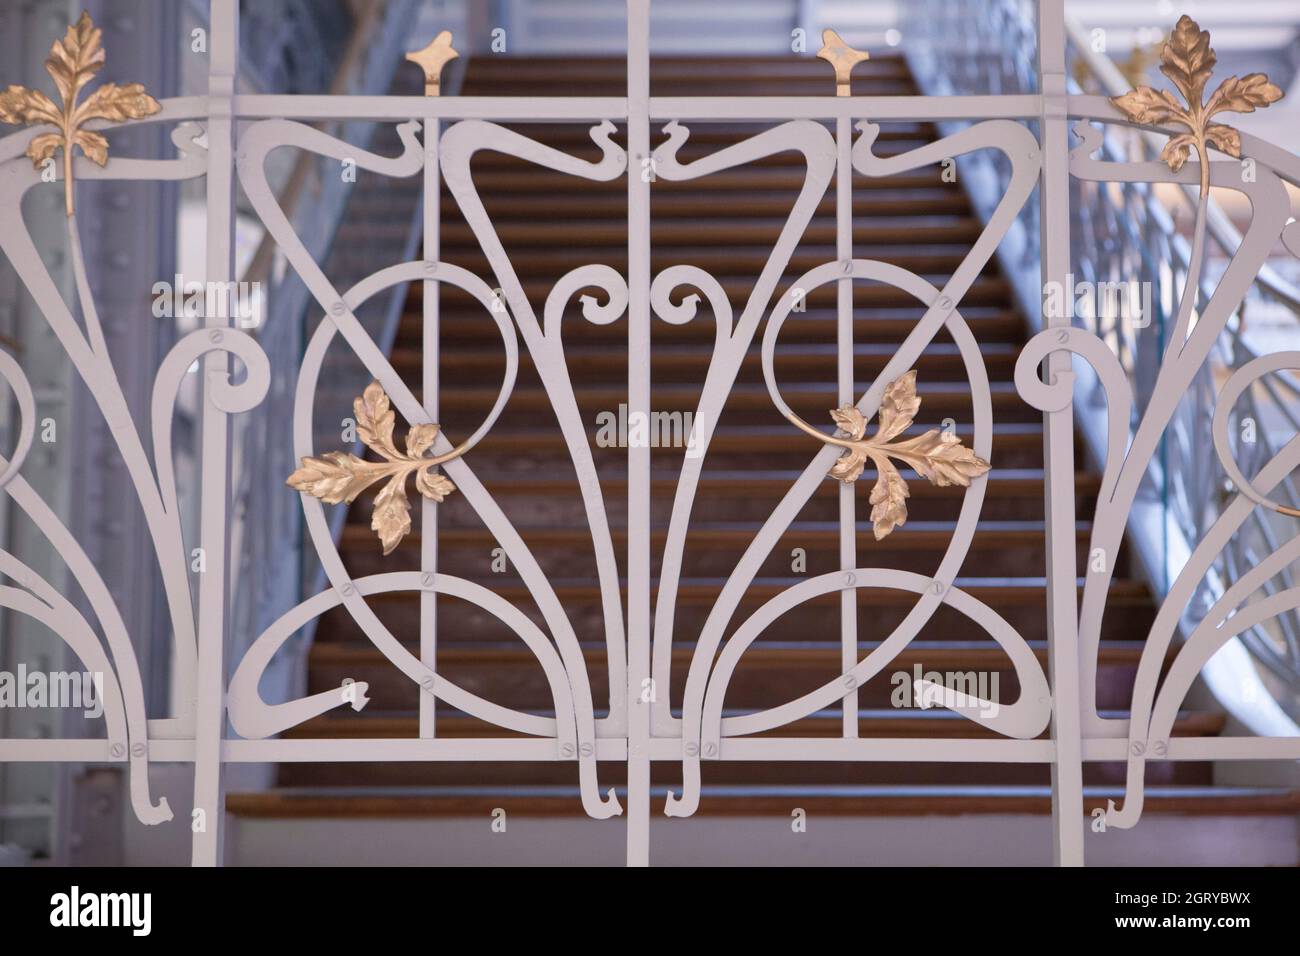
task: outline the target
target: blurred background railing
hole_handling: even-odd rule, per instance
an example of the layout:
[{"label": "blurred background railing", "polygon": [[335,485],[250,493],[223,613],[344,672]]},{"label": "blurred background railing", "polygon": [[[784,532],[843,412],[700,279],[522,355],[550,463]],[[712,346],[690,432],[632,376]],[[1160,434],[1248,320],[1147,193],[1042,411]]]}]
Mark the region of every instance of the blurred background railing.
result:
[{"label": "blurred background railing", "polygon": [[[1151,586],[1163,596],[1220,511],[1231,488],[1213,446],[1211,423],[1218,391],[1230,374],[1260,354],[1300,345],[1300,292],[1281,272],[1297,265],[1284,251],[1277,262],[1264,268],[1180,402],[1148,471],[1131,517],[1129,535]],[[1148,406],[1189,266],[1196,192],[1144,183],[1097,183],[1071,180],[1072,273],[1079,282],[1149,283],[1151,314],[1134,314],[1110,301],[1074,320],[1106,341],[1129,374],[1134,394],[1134,426]],[[1035,4],[1026,0],[924,0],[900,7],[909,60],[926,94],[1035,93]],[[1267,699],[1236,668],[1217,682],[1207,667],[1207,678],[1224,704],[1256,732],[1295,733],[1300,713],[1300,615],[1292,613],[1242,633],[1241,641],[1256,665]],[[1232,416],[1233,453],[1245,474],[1253,474],[1300,429],[1300,384],[1286,372],[1264,377],[1246,392]],[[1104,53],[1105,36],[1068,17],[1071,93],[1123,94],[1139,82],[1163,85],[1154,70],[1162,37],[1135,48],[1121,66]],[[1197,624],[1228,583],[1278,546],[1284,518],[1258,507],[1218,557],[1183,616],[1184,634]],[[1037,203],[1031,202],[999,254],[1030,320],[1041,323],[1042,299],[1038,261]],[[1207,297],[1242,239],[1231,215],[1211,199],[1206,223],[1211,253],[1200,282]],[[1081,429],[1097,459],[1105,450],[1105,395],[1087,365],[1076,361]],[[1000,154],[971,160],[960,177],[985,215],[995,205],[1009,177]],[[1102,159],[1114,162],[1155,160],[1165,137],[1115,126],[1104,131]],[[1298,569],[1288,566],[1266,584],[1264,595],[1295,587]],[[1296,480],[1291,475],[1275,491],[1275,500],[1295,508],[1300,504]]]}]

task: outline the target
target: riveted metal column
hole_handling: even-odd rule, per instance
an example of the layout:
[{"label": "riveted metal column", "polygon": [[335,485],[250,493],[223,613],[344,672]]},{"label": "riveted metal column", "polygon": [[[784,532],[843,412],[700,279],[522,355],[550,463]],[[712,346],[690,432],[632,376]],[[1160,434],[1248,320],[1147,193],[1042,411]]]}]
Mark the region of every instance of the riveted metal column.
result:
[{"label": "riveted metal column", "polygon": [[[229,436],[227,417],[205,393],[201,417],[202,455],[200,542],[206,560],[199,583],[198,663],[196,695],[195,774],[192,861],[195,866],[216,866],[222,863],[224,830],[224,791],[222,777],[222,742],[225,732],[225,664],[228,548]],[[233,102],[238,64],[239,0],[212,0],[210,23],[210,68],[208,98],[208,144],[206,280],[210,283],[233,281],[234,118]],[[229,354],[217,348],[203,358],[205,392],[229,375]],[[212,343],[220,343],[230,316],[207,314],[205,321]]]},{"label": "riveted metal column", "polygon": [[[420,661],[433,671],[437,670],[437,596],[432,587],[437,566],[438,503],[421,496],[421,563],[423,590],[421,594],[420,625]],[[430,277],[435,276],[440,252],[440,180],[438,164],[438,144],[441,128],[440,120],[430,118],[425,125],[424,206],[423,238],[425,270]],[[422,401],[430,421],[439,422],[439,382],[440,336],[439,283],[432,277],[423,283],[423,348]],[[419,736],[426,739],[435,737],[436,699],[431,691],[420,695]]]},{"label": "riveted metal column", "polygon": [[[856,403],[854,369],[854,283],[852,275],[853,246],[852,155],[851,119],[845,116],[837,118],[837,256],[844,274],[837,284],[837,366],[838,403],[841,408]],[[856,485],[839,482],[840,563],[848,584],[857,565],[856,514]],[[846,673],[856,666],[858,659],[857,590],[847,585],[841,592],[841,628],[842,670]],[[855,685],[842,700],[842,734],[847,738],[858,737],[858,692]]]},{"label": "riveted metal column", "polygon": [[[1083,866],[1083,820],[1077,574],[1075,544],[1074,430],[1072,405],[1044,414],[1044,444],[1049,672],[1054,701],[1051,731],[1056,753],[1052,768],[1053,861],[1062,866]],[[1041,123],[1042,170],[1040,183],[1041,274],[1045,289],[1048,283],[1065,285],[1070,268],[1070,231],[1067,98],[1066,94],[1064,0],[1039,0],[1039,73],[1042,102]],[[1060,350],[1048,355],[1045,381],[1052,383],[1071,371],[1071,352]],[[1044,314],[1045,327],[1069,327],[1071,318],[1063,312],[1059,315]]]},{"label": "riveted metal column", "polygon": [[[628,443],[628,698],[629,704],[627,865],[644,866],[649,864],[650,706],[648,690],[650,678],[650,450],[647,443]],[[629,418],[650,413],[650,180],[642,171],[649,156],[649,0],[628,0],[628,139],[630,158],[628,165],[628,277],[629,299],[628,398]]]}]

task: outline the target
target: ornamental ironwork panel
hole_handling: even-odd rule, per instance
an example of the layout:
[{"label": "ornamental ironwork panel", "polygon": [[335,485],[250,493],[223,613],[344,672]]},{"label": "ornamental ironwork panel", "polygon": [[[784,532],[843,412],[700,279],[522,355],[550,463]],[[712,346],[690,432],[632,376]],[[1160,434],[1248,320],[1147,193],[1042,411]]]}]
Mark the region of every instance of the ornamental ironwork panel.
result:
[{"label": "ornamental ironwork panel", "polygon": [[[1282,94],[1260,74],[1225,79],[1206,97],[1214,62],[1208,34],[1184,17],[1165,47],[1164,70],[1184,99],[1145,86],[1117,98],[1067,94],[1062,4],[1039,3],[1037,92],[965,96],[854,96],[852,70],[868,56],[826,31],[827,94],[813,97],[651,97],[648,0],[628,0],[628,90],[615,97],[443,97],[441,70],[457,54],[448,32],[408,58],[425,72],[425,97],[237,94],[238,3],[213,0],[208,95],[157,101],[138,85],[93,84],[105,54],[89,17],[73,24],[48,61],[57,99],[33,87],[0,92],[0,119],[28,127],[0,139],[0,248],[30,291],[104,415],[146,516],[167,596],[182,692],[164,734],[150,732],[141,675],[120,611],[85,552],[22,474],[36,429],[35,399],[18,359],[0,351],[0,369],[21,411],[20,438],[5,460],[0,487],[51,543],[83,590],[94,621],[14,556],[0,551],[0,606],[45,623],[104,684],[104,739],[0,741],[0,760],[126,763],[135,815],[147,825],[169,822],[172,810],[149,792],[150,762],[195,764],[194,863],[213,865],[222,858],[223,766],[232,763],[401,761],[556,761],[575,765],[582,808],[596,820],[626,814],[628,863],[649,862],[650,762],[679,762],[683,783],[658,810],[676,818],[699,810],[704,761],[861,761],[1052,764],[1056,860],[1083,863],[1083,762],[1127,760],[1126,797],[1100,816],[1102,827],[1131,828],[1142,813],[1145,763],[1157,760],[1300,759],[1298,738],[1171,738],[1172,722],[1201,667],[1230,637],[1300,607],[1296,588],[1254,596],[1300,553],[1294,534],[1233,579],[1160,676],[1183,607],[1231,537],[1260,508],[1294,519],[1296,510],[1273,494],[1300,463],[1300,438],[1248,473],[1234,456],[1233,407],[1263,377],[1300,367],[1300,351],[1258,356],[1223,382],[1212,417],[1213,449],[1234,489],[1163,600],[1143,649],[1130,721],[1101,720],[1095,702],[1097,656],[1114,561],[1085,569],[1079,603],[1074,504],[1075,356],[1093,369],[1104,395],[1108,445],[1090,550],[1118,553],[1140,483],[1175,410],[1274,245],[1300,251],[1283,183],[1300,186],[1300,158],[1225,125],[1220,114],[1265,108]],[[1150,396],[1136,413],[1129,373],[1106,340],[1050,306],[1014,368],[1018,393],[1045,417],[1049,663],[1046,670],[1016,626],[957,581],[981,518],[993,449],[994,406],[982,349],[962,313],[969,292],[1038,189],[1044,287],[1065,282],[1070,266],[1070,181],[1199,185],[1191,268]],[[158,369],[149,423],[132,420],[110,359],[81,257],[73,188],[76,180],[177,180],[205,177],[208,197],[208,283],[232,284],[232,200],[236,184],[324,316],[294,368],[277,368],[229,309],[206,310],[203,327],[180,339]],[[566,357],[562,316],[579,292],[583,320],[601,325],[627,318],[628,415],[649,415],[651,324],[695,322],[701,301],[712,315],[712,350],[659,554],[651,547],[649,443],[628,443],[627,552],[620,554]],[[686,538],[709,447],[748,352],[757,345],[770,405],[789,421],[788,444],[808,459],[727,574],[691,650],[678,717],[669,706]],[[422,176],[427,197],[447,189],[489,265],[485,275],[440,260],[437,201],[426,202],[423,254],[340,289],[296,233],[268,179],[267,156],[280,148],[332,159],[382,177]],[[554,583],[492,492],[499,477],[474,454],[510,402],[522,354],[530,357],[565,441],[590,534],[603,617],[608,697],[597,699],[574,625]],[[275,375],[292,377],[295,470],[282,493],[300,495],[307,534],[328,582],[257,635],[229,635],[232,419],[260,406]],[[628,268],[582,264],[553,283],[538,314],[482,200],[470,164],[486,151],[582,181],[627,183]],[[784,153],[797,155],[802,180],[752,286],[740,297],[695,264],[651,270],[650,178],[701,182]],[[982,739],[857,737],[857,692],[911,644],[942,607],[969,620],[1006,652],[1020,689],[1011,704],[968,695],[944,705],[992,732]],[[943,282],[853,252],[853,177],[886,178],[977,153],[1000,155],[1001,198]],[[470,434],[450,437],[439,423],[436,365],[417,396],[356,316],[367,300],[408,282],[424,284],[426,350],[438,341],[437,288],[451,286],[470,296],[499,336],[504,373],[485,417]],[[285,701],[264,701],[258,684],[274,656],[305,624],[339,607],[393,667],[422,690],[419,735],[408,739],[277,738],[277,734],[339,708],[363,709],[368,687],[354,683]],[[406,646],[376,612],[371,598],[402,592],[467,601],[508,628],[534,656],[551,694],[548,714],[504,707],[440,673],[432,613],[422,613],[419,648]],[[447,496],[461,497],[484,523],[535,602],[538,617],[438,561],[435,540],[422,540],[420,566],[352,577],[331,531],[325,507],[350,503],[375,488],[371,529],[387,557],[410,531],[416,504],[430,527]],[[844,667],[813,691],[742,714],[723,710],[730,683],[746,652],[783,613],[839,593]],[[825,421],[810,422],[792,410],[775,372],[784,324],[810,292],[837,290],[838,404]],[[840,482],[840,568],[784,588],[745,616],[738,613],[765,560],[823,481]],[[855,535],[860,509],[881,541],[905,523],[911,491],[900,465],[962,502],[943,556],[927,573],[876,566]],[[182,541],[171,445],[171,412],[184,375],[197,367],[203,384],[200,542],[206,568],[194,576]],[[886,284],[914,299],[922,313],[865,393],[856,393],[852,368],[854,284]],[[905,436],[921,407],[916,362],[940,332],[956,345],[972,404],[969,440],[942,428]],[[313,403],[331,344],[351,350],[373,381],[355,401],[357,436],[373,456],[313,444]],[[63,183],[78,301],[63,300],[36,252],[20,209],[24,194],[50,180]],[[1241,191],[1252,204],[1250,225],[1215,286],[1201,291],[1209,187]],[[855,597],[870,588],[915,596],[904,618],[860,660]],[[833,186],[837,253],[777,293],[801,237]],[[1169,136],[1161,161],[1127,162],[1101,156],[1101,125],[1143,126]],[[115,125],[168,123],[177,155],[161,160],[118,158],[109,147]],[[965,121],[934,142],[888,155],[876,151],[882,121]],[[313,127],[321,119],[393,123],[402,149],[383,156]],[[460,739],[436,736],[435,699],[511,734]],[[587,127],[591,143],[583,159],[518,131],[538,121]],[[735,144],[682,156],[694,125],[731,122],[758,126]],[[834,706],[845,712],[838,737],[758,736]],[[601,785],[602,765],[627,764],[626,796]],[[919,696],[944,690],[920,680]]]}]

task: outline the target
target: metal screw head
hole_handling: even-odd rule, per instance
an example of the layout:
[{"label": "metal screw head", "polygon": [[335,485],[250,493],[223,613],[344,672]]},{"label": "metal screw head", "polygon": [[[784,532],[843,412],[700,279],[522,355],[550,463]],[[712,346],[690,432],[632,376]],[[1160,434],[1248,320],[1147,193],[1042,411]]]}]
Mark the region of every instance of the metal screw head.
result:
[{"label": "metal screw head", "polygon": [[434,574],[426,572],[422,577],[422,585],[426,588],[432,588],[434,584]]},{"label": "metal screw head", "polygon": [[221,329],[214,329],[210,331],[208,336],[210,341],[214,344],[218,344],[222,342],[225,337]]},{"label": "metal screw head", "polygon": [[581,743],[579,750],[581,755],[585,757],[591,757],[594,753],[594,745],[589,742]]},{"label": "metal screw head", "polygon": [[1059,344],[1066,344],[1069,339],[1069,331],[1063,329],[1057,333],[1056,339]]},{"label": "metal screw head", "polygon": [[331,305],[330,310],[331,314],[337,316],[343,315],[346,310],[345,302],[339,301]]},{"label": "metal screw head", "polygon": [[116,743],[111,746],[110,751],[113,757],[120,758],[124,756],[126,752],[126,748],[120,743]]},{"label": "metal screw head", "polygon": [[1142,756],[1145,752],[1145,745],[1139,741],[1135,741],[1132,745],[1131,751],[1134,756]]},{"label": "metal screw head", "polygon": [[934,580],[931,586],[932,592],[937,595],[942,595],[946,589],[946,585],[942,582],[938,580]]},{"label": "metal screw head", "polygon": [[697,756],[699,753],[699,745],[694,742],[688,742],[685,747],[685,751],[688,756]]},{"label": "metal screw head", "polygon": [[147,752],[146,744],[137,742],[139,743],[132,745],[131,751],[134,756],[139,757],[144,757]]},{"label": "metal screw head", "polygon": [[432,692],[435,684],[435,679],[431,676],[424,678],[421,682],[421,686],[426,690]]},{"label": "metal screw head", "polygon": [[561,755],[567,758],[571,758],[575,754],[575,749],[573,745],[569,743],[566,743],[561,746]]},{"label": "metal screw head", "polygon": [[849,260],[845,260],[841,262],[841,269],[844,274],[850,274],[853,269],[853,263]]},{"label": "metal screw head", "polygon": [[1167,742],[1163,741],[1157,741],[1153,746],[1153,752],[1158,756],[1164,757],[1168,751]]},{"label": "metal screw head", "polygon": [[716,743],[711,742],[704,745],[703,751],[705,755],[711,757],[716,755],[718,751],[718,747]]},{"label": "metal screw head", "polygon": [[852,674],[848,675],[845,675],[842,682],[845,687],[850,690],[854,689],[858,686],[856,678]]},{"label": "metal screw head", "polygon": [[438,268],[438,263],[434,261],[426,261],[423,267],[425,272],[431,274],[436,272]]},{"label": "metal screw head", "polygon": [[355,590],[354,586],[350,583],[344,585],[341,589],[341,593],[346,597],[351,596]]},{"label": "metal screw head", "polygon": [[937,300],[937,304],[942,311],[951,311],[954,307],[955,303],[949,296],[942,296]]},{"label": "metal screw head", "polygon": [[856,584],[856,575],[852,572],[846,572],[843,577],[843,579],[845,586],[851,587]]}]

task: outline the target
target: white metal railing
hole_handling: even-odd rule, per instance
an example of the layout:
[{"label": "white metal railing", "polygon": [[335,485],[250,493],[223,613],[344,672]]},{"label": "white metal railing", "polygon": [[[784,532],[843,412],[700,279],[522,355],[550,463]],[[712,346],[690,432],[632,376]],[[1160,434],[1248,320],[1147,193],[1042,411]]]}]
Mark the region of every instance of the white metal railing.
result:
[{"label": "white metal railing", "polygon": [[[1090,280],[1142,277],[1154,287],[1151,327],[1145,328],[1115,315],[1080,317],[1096,333],[1109,341],[1134,380],[1139,410],[1147,405],[1178,293],[1192,272],[1192,248],[1175,227],[1170,211],[1147,183],[1123,183],[1117,192],[1095,183],[1080,183],[1075,252],[1081,275]],[[1159,461],[1152,462],[1152,493],[1161,498],[1168,520],[1186,542],[1197,542],[1208,532],[1234,485],[1213,453],[1212,418],[1221,385],[1231,373],[1260,358],[1246,333],[1251,305],[1269,303],[1290,314],[1290,337],[1300,344],[1300,292],[1265,264],[1178,407]],[[1281,372],[1245,391],[1231,418],[1232,455],[1249,474],[1268,462],[1300,428],[1297,385],[1288,373]],[[1182,627],[1190,634],[1230,583],[1275,550],[1284,531],[1275,515],[1261,508],[1231,537],[1189,608]],[[1291,611],[1243,632],[1239,639],[1273,678],[1277,701],[1295,719],[1300,719],[1300,614]],[[1093,49],[1082,26],[1067,18],[1072,54],[1080,59],[1109,96],[1123,95],[1130,86],[1109,58]],[[1101,154],[1111,162],[1156,160],[1163,142],[1158,134],[1127,131],[1124,136],[1104,135]],[[1242,236],[1212,199],[1206,209],[1206,234],[1228,259],[1241,248]],[[1262,586],[1265,595],[1290,591],[1297,584],[1296,565],[1286,564]],[[1166,591],[1181,568],[1171,564],[1168,544],[1162,540],[1157,586]],[[1285,477],[1274,494],[1277,502],[1300,510],[1300,496],[1293,476]],[[1194,214],[1198,202],[1194,187],[1188,186],[1173,193]],[[1203,297],[1211,296],[1215,285],[1209,276],[1199,279]],[[1183,548],[1174,548],[1174,562],[1184,555]]]},{"label": "white metal railing", "polygon": [[[1256,216],[1193,328],[1180,317],[1136,418],[1130,374],[1101,337],[1052,310],[1017,362],[1016,387],[1045,417],[1049,669],[1045,672],[1024,637],[957,578],[979,524],[992,445],[993,403],[980,347],[961,313],[964,298],[1039,191],[1043,286],[1064,284],[1070,272],[1070,182],[1190,182],[1200,171],[1098,158],[1068,141],[1070,121],[1125,122],[1106,99],[1067,95],[1065,24],[1060,0],[1039,3],[1034,88],[933,96],[831,96],[799,97],[650,97],[649,0],[628,0],[626,95],[599,97],[315,96],[237,93],[238,0],[212,0],[209,88],[205,96],[128,103],[133,122],[174,124],[178,157],[152,162],[112,157],[104,167],[71,157],[65,169],[81,179],[204,177],[208,191],[208,280],[232,281],[231,209],[236,182],[327,320],[315,330],[296,366],[281,367],[220,308],[166,357],[155,381],[150,455],[124,405],[77,252],[78,221],[67,211],[85,331],[52,285],[20,215],[23,194],[47,186],[40,161],[49,115],[5,92],[6,116],[35,126],[0,139],[0,248],[30,290],[103,410],[151,524],[159,564],[174,593],[171,625],[192,727],[149,722],[131,644],[97,571],[21,472],[35,424],[32,394],[18,362],[0,358],[0,372],[18,397],[22,426],[0,487],[42,530],[88,594],[98,627],[38,575],[1,551],[0,604],[48,623],[88,667],[106,674],[106,739],[0,740],[0,760],[127,763],[134,812],[146,824],[168,824],[171,808],[150,793],[149,762],[193,762],[195,817],[169,824],[190,826],[195,864],[222,860],[225,765],[236,763],[398,761],[557,761],[574,764],[582,807],[595,819],[626,813],[628,862],[649,862],[650,763],[680,762],[683,783],[662,808],[671,817],[691,816],[701,804],[703,761],[1034,762],[1053,766],[1054,854],[1060,864],[1083,863],[1083,763],[1128,760],[1124,806],[1096,810],[1102,827],[1131,828],[1142,812],[1145,761],[1300,759],[1300,737],[1170,738],[1174,716],[1205,661],[1240,633],[1295,609],[1300,593],[1265,591],[1300,539],[1280,540],[1217,598],[1156,687],[1173,631],[1196,586],[1234,534],[1300,462],[1300,442],[1289,443],[1256,471],[1229,456],[1226,418],[1231,395],[1300,360],[1300,353],[1274,352],[1236,370],[1222,387],[1210,436],[1234,490],[1172,584],[1145,645],[1130,720],[1100,719],[1094,704],[1099,634],[1115,556],[1160,440],[1275,240],[1296,241],[1275,200],[1283,180],[1300,184],[1300,158],[1243,135],[1259,177],[1240,183],[1235,163],[1210,163],[1211,182],[1250,194]],[[562,320],[568,301],[586,287],[581,316],[599,324],[628,316],[628,418],[651,414],[651,321],[690,322],[706,300],[716,329],[712,359],[698,406],[692,455],[683,456],[656,595],[652,575],[649,441],[629,446],[625,603],[607,510],[565,360]],[[729,573],[691,652],[680,718],[668,709],[679,571],[698,478],[724,405],[749,350],[758,349],[770,398],[810,458]],[[476,466],[474,449],[510,399],[522,345],[531,357],[568,446],[591,532],[604,614],[609,692],[601,718],[573,625],[555,587],[491,492],[498,475]],[[286,147],[343,162],[380,177],[421,176],[426,198],[446,186],[488,260],[488,276],[440,260],[438,201],[424,201],[422,257],[390,265],[344,290],[312,254],[268,183],[267,154]],[[231,423],[288,380],[294,392],[290,430],[305,522],[328,583],[257,634],[230,632]],[[473,154],[489,149],[586,181],[627,180],[627,275],[594,263],[574,269],[553,287],[539,316],[498,238],[470,171]],[[651,274],[651,176],[692,181],[791,151],[803,158],[804,182],[754,287],[735,305],[717,278],[688,264]],[[858,737],[855,692],[897,656],[944,605],[979,625],[1008,655],[1022,692],[1012,704],[966,698],[944,704],[993,732],[987,739]],[[981,153],[996,154],[1006,175],[979,238],[941,284],[853,252],[852,176],[886,177]],[[294,632],[332,608],[342,607],[388,661],[423,692],[418,735],[407,739],[279,739],[277,733],[341,707],[363,708],[366,687],[349,683],[305,698],[264,701],[259,688],[266,665]],[[540,611],[540,625],[492,590],[439,565],[434,533],[425,534],[419,566],[352,579],[332,538],[326,510],[382,479],[374,525],[386,547],[409,529],[408,477],[414,481],[428,531],[446,494],[463,495],[500,545]],[[823,594],[841,594],[843,669],[818,689],[750,713],[723,712],[729,680],[750,646],[780,616]],[[497,705],[440,674],[433,604],[441,594],[467,601],[506,624],[535,655],[554,704],[544,715]],[[437,428],[439,288],[446,283],[471,294],[500,335],[506,371],[496,403],[474,434],[454,442]],[[877,567],[857,546],[857,484],[865,463],[875,468],[872,521],[887,535],[905,508],[906,479],[965,486],[954,534],[932,574]],[[811,290],[836,288],[841,409],[820,428],[792,413],[772,372],[783,322]],[[738,606],[781,536],[827,477],[841,480],[840,568],[788,587],[740,621]],[[196,361],[203,372],[200,570],[192,576],[175,522],[176,494],[167,442],[176,383]],[[1100,378],[1108,406],[1103,483],[1088,568],[1075,567],[1074,405],[1075,355]],[[912,367],[941,329],[957,344],[972,389],[971,445],[932,432],[905,434],[915,412]],[[853,283],[883,282],[912,294],[923,313],[865,395],[853,391]],[[348,346],[375,381],[357,401],[358,436],[384,460],[368,463],[315,443],[312,421],[325,354],[333,341]],[[411,281],[424,284],[424,396],[418,401],[356,314],[374,296]],[[796,244],[834,181],[837,254],[776,294]],[[857,592],[871,587],[913,593],[916,601],[900,624],[858,660]],[[399,641],[366,599],[396,592],[418,594],[422,609],[417,651]],[[874,153],[879,122],[960,122],[938,140],[890,157]],[[394,123],[402,148],[383,156],[309,125],[314,121]],[[687,163],[678,157],[694,123],[751,123],[742,140]],[[587,126],[597,158],[582,160],[521,133],[535,121]],[[437,735],[435,699],[516,735],[452,739]],[[846,714],[840,737],[755,736],[836,705]],[[451,38],[441,36],[417,56],[433,95]],[[601,763],[627,764],[626,802],[599,786]],[[844,92],[854,51],[826,38]],[[398,416],[411,426],[404,452],[391,439]]]},{"label": "white metal railing", "polygon": [[[1151,400],[1182,289],[1192,268],[1192,248],[1175,226],[1174,214],[1198,206],[1195,185],[1160,195],[1149,182],[1090,182],[1075,177],[1071,183],[1073,276],[1091,284],[1137,280],[1150,289],[1150,313],[1135,322],[1115,310],[1076,314],[1075,321],[1105,341],[1130,377],[1135,401],[1134,428]],[[1192,545],[1203,538],[1233,488],[1213,450],[1210,420],[1224,379],[1258,357],[1242,318],[1254,302],[1300,319],[1300,292],[1265,262],[1239,311],[1234,312],[1175,410],[1159,452],[1149,465],[1130,528],[1149,582],[1165,594],[1190,556]],[[1020,0],[970,0],[954,18],[948,3],[909,4],[908,35],[921,51],[911,58],[926,90],[976,95],[994,89],[1029,93],[1037,80],[1023,71],[1036,43],[1028,4]],[[1282,371],[1247,390],[1233,415],[1232,436],[1249,435],[1250,442],[1234,441],[1234,454],[1248,472],[1272,458],[1296,429],[1295,380]],[[1190,634],[1227,586],[1264,553],[1271,553],[1286,530],[1267,509],[1260,509],[1233,535],[1189,605],[1180,627]],[[1300,715],[1300,615],[1291,612],[1247,630],[1239,639],[1269,674],[1271,694],[1293,719]],[[1070,56],[1082,62],[1107,95],[1118,96],[1130,90],[1130,83],[1106,55],[1096,52],[1084,27],[1065,16]],[[1109,126],[1100,140],[1101,157],[1111,163],[1154,161],[1167,138],[1161,133]],[[1002,256],[1032,318],[1041,304],[1035,239],[1029,241],[1022,256]],[[1094,447],[1104,458],[1106,401],[1102,381],[1081,370],[1090,383],[1082,424]],[[1241,248],[1242,236],[1212,199],[1206,206],[1206,235],[1229,260]],[[1265,685],[1255,686],[1234,670],[1236,692],[1223,701],[1250,726],[1269,725],[1269,716],[1255,717]],[[976,204],[988,207],[987,191],[1005,188],[1006,173],[988,164],[973,175]],[[1295,568],[1288,564],[1263,586],[1268,595],[1295,587]],[[1300,509],[1295,480],[1288,475],[1278,487],[1277,501]],[[1217,277],[1203,274],[1198,281],[1203,297],[1213,294]],[[1023,237],[1037,236],[1037,222],[1025,216]],[[1182,209],[1169,210],[1162,195],[1180,197]]]}]

